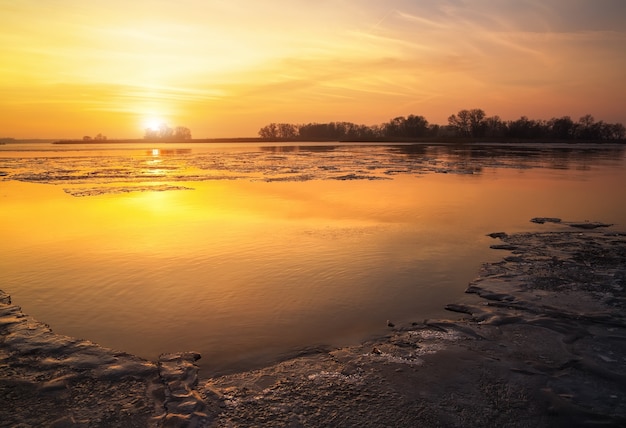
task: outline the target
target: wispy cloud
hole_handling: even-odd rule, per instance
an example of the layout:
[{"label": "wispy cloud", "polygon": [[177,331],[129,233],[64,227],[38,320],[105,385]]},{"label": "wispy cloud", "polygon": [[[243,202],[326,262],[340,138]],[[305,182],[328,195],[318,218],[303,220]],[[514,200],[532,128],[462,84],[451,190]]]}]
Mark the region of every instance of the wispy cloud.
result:
[{"label": "wispy cloud", "polygon": [[402,19],[410,22],[418,24],[423,29],[428,29],[443,30],[451,28],[451,23],[445,23],[440,20],[438,20],[424,16],[421,16],[401,11],[395,11],[398,16]]}]

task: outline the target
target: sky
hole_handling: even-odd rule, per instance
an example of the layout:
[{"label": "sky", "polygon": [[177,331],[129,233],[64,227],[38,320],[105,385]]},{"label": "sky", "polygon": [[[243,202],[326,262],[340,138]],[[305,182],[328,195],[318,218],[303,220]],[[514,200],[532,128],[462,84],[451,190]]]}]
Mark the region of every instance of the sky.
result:
[{"label": "sky", "polygon": [[481,108],[489,115],[512,121],[524,115],[536,120],[569,115],[575,120],[589,112],[598,120],[626,123],[626,0],[262,0],[106,0],[0,0],[0,137],[27,138],[79,138],[100,133],[112,138],[143,138],[146,128],[156,123],[189,127],[194,138],[255,137],[260,128],[272,122],[298,123],[344,121],[373,126],[408,114],[423,115],[430,123],[447,124],[447,117],[462,109]]}]

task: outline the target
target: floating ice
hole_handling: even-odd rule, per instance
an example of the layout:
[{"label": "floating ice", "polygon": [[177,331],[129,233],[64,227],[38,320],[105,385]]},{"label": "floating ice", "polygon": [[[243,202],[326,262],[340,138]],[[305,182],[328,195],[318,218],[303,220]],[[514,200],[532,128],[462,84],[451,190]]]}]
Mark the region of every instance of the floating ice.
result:
[{"label": "floating ice", "polygon": [[[184,149],[131,152],[123,155],[113,149],[76,155],[63,150],[27,152],[23,157],[0,157],[0,181],[13,180],[48,184],[87,185],[84,189],[72,189],[66,192],[74,196],[92,196],[107,193],[124,193],[128,191],[145,191],[182,190],[187,188],[174,186],[166,188],[130,186],[132,184],[189,182],[215,180],[242,180],[273,182],[300,182],[312,180],[381,180],[400,175],[419,175],[436,173],[470,175],[481,174],[485,168],[562,168],[564,164],[575,162],[585,163],[585,157],[593,153],[583,150],[575,153],[553,150],[554,163],[547,163],[545,150],[522,149],[518,150],[494,146],[474,146],[462,148],[451,146],[417,144],[393,145],[386,144],[368,145],[343,144],[312,146],[301,145],[287,146],[279,145],[239,150],[213,148],[209,149],[205,146],[198,152],[193,149]],[[119,184],[115,189],[107,185]]]}]

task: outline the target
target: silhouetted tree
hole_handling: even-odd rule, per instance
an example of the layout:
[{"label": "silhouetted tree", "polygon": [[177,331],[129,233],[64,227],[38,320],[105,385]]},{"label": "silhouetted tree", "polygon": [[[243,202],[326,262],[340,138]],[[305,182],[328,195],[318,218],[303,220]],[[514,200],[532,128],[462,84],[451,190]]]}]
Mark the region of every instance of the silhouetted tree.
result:
[{"label": "silhouetted tree", "polygon": [[172,138],[174,130],[164,123],[159,127],[159,138],[164,139],[168,139]]},{"label": "silhouetted tree", "polygon": [[188,127],[178,126],[174,129],[164,123],[159,126],[159,129],[147,128],[145,130],[144,139],[191,139],[191,132]]},{"label": "silhouetted tree", "polygon": [[473,109],[471,110],[462,110],[457,113],[457,115],[452,115],[448,118],[448,122],[451,127],[457,131],[458,135],[463,136],[479,137],[484,135],[485,126],[483,121],[485,117],[485,112],[480,109]]},{"label": "silhouetted tree", "polygon": [[430,136],[439,136],[442,127],[440,125],[436,124],[430,124],[428,127],[428,131],[427,135]]},{"label": "silhouetted tree", "polygon": [[602,122],[596,122],[593,116],[589,114],[581,117],[577,123],[575,127],[575,135],[577,139],[590,140],[600,139],[601,135]]},{"label": "silhouetted tree", "polygon": [[470,119],[471,135],[474,137],[479,137],[484,135],[485,125],[483,121],[485,117],[485,112],[480,109],[471,109],[470,112]]},{"label": "silhouetted tree", "polygon": [[471,132],[469,118],[469,110],[461,110],[455,116],[454,114],[448,117],[448,123],[450,127],[456,131],[457,135],[464,136],[470,136]]},{"label": "silhouetted tree", "polygon": [[483,122],[484,130],[484,136],[493,137],[502,137],[506,135],[507,130],[507,126],[505,122],[503,122],[499,116],[495,115],[495,116],[485,118]]},{"label": "silhouetted tree", "polygon": [[329,123],[313,123],[303,124],[299,126],[299,134],[302,139],[331,139],[338,140],[343,139],[346,137],[348,130],[355,126],[346,122],[331,122]]},{"label": "silhouetted tree", "polygon": [[626,136],[626,128],[620,123],[613,124],[605,124],[605,134],[608,140],[615,140],[624,139]]},{"label": "silhouetted tree", "polygon": [[278,128],[276,124],[277,123],[269,123],[271,124],[265,126],[260,129],[258,134],[261,138],[270,140],[274,140],[278,138]]},{"label": "silhouetted tree", "polygon": [[177,126],[174,131],[174,138],[177,139],[183,139],[183,140],[187,139],[191,139],[191,132],[189,128],[181,126]]},{"label": "silhouetted tree", "polygon": [[400,137],[409,138],[426,136],[429,132],[428,121],[422,116],[409,115],[406,119],[404,116],[397,117],[382,125],[384,136],[387,137]]},{"label": "silhouetted tree", "polygon": [[298,136],[298,131],[295,125],[290,124],[286,123],[281,123],[279,124],[278,125],[278,132],[279,138],[284,139],[293,139]]},{"label": "silhouetted tree", "polygon": [[[261,128],[258,133],[261,138],[271,140],[364,140],[391,138],[448,137],[460,136],[465,137],[516,138],[538,139],[543,138],[601,140],[625,139],[626,130],[621,123],[612,124],[601,121],[596,122],[592,115],[585,115],[575,123],[567,116],[546,120],[536,120],[523,116],[516,120],[504,122],[499,116],[486,117],[485,112],[480,109],[464,110],[448,117],[448,125],[443,126],[430,124],[423,116],[412,115],[396,117],[385,123],[371,126],[359,125],[349,122],[311,123],[296,125],[285,123],[272,123]],[[163,133],[161,129],[158,131],[146,130],[147,138],[154,133],[158,139]]]},{"label": "silhouetted tree", "polygon": [[508,128],[507,133],[507,137],[520,138],[538,138],[546,135],[545,126],[541,121],[533,120],[525,116],[523,116],[514,121],[510,121],[506,124]]},{"label": "silhouetted tree", "polygon": [[372,138],[383,138],[384,136],[384,129],[382,125],[374,125],[370,127],[368,127],[372,135]]},{"label": "silhouetted tree", "polygon": [[258,133],[261,138],[269,140],[291,140],[295,139],[298,135],[298,128],[296,125],[285,123],[272,123],[260,129]]},{"label": "silhouetted tree", "polygon": [[382,125],[385,137],[400,137],[403,131],[402,129],[402,125],[405,119],[404,117],[397,117]]},{"label": "silhouetted tree", "polygon": [[163,124],[158,129],[146,128],[144,138],[147,139],[166,139],[170,138],[173,134],[173,130],[168,126]]},{"label": "silhouetted tree", "polygon": [[364,125],[359,125],[351,123],[346,123],[347,129],[346,127],[345,138],[351,140],[360,140],[358,139],[366,140],[376,138],[378,132],[376,127],[371,127]]},{"label": "silhouetted tree", "polygon": [[569,116],[564,116],[560,118],[554,118],[550,119],[547,123],[548,135],[553,138],[560,139],[570,139],[574,137],[574,132],[575,124]]}]

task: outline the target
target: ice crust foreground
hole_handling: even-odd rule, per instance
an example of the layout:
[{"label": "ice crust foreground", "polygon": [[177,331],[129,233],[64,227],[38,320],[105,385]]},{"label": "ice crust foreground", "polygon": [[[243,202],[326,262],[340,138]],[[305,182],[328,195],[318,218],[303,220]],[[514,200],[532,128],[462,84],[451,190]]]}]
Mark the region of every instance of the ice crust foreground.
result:
[{"label": "ice crust foreground", "polygon": [[570,229],[565,221],[547,232],[514,234],[495,233],[490,236],[501,241],[492,248],[506,252],[502,260],[484,265],[479,277],[467,288],[468,298],[446,308],[465,315],[461,320],[429,320],[390,328],[388,336],[357,346],[338,349],[314,349],[298,357],[262,369],[218,377],[205,373],[198,379],[197,354],[192,352],[162,355],[158,362],[150,362],[85,341],[54,334],[47,326],[23,314],[5,293],[0,295],[0,427],[31,426],[76,427],[99,426],[229,427],[236,426],[476,426],[550,427],[555,426],[624,426],[626,422],[626,321],[623,310],[626,299],[626,234],[603,229]]}]

